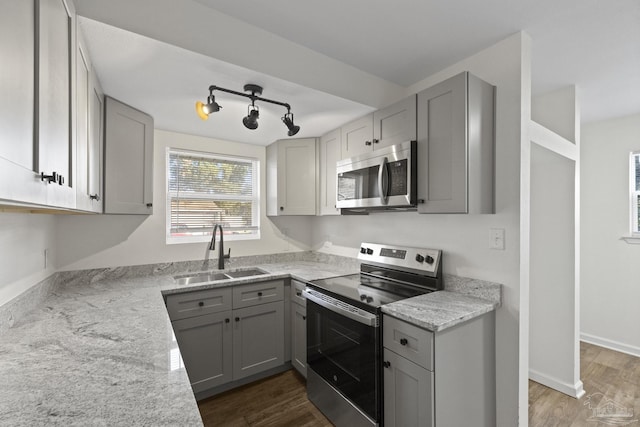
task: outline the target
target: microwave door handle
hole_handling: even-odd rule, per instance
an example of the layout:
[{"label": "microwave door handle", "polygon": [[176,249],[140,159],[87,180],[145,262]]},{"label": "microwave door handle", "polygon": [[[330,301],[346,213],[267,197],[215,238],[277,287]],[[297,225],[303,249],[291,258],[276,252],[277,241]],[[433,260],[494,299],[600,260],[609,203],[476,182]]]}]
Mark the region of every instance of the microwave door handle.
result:
[{"label": "microwave door handle", "polygon": [[378,178],[378,188],[380,196],[380,200],[383,205],[386,205],[388,202],[388,176],[387,169],[388,161],[387,157],[384,157],[381,162],[379,167]]}]

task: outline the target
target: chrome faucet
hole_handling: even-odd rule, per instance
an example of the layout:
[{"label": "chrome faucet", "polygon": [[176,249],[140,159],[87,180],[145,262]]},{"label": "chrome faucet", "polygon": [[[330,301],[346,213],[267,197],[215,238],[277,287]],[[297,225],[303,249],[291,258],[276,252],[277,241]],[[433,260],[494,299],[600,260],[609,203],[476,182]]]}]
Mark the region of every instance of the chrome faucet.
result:
[{"label": "chrome faucet", "polygon": [[215,250],[215,241],[216,233],[219,228],[220,234],[218,258],[218,269],[224,269],[224,259],[230,259],[230,248],[227,254],[224,254],[223,231],[222,225],[218,224],[215,224],[213,231],[211,240],[207,252]]}]

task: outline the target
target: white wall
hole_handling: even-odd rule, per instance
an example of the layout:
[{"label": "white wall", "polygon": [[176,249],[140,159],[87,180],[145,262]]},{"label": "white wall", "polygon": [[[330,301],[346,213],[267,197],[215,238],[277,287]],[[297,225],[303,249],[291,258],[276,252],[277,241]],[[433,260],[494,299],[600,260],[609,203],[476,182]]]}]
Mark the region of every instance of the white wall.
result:
[{"label": "white wall", "polygon": [[628,236],[630,232],[629,182],[629,152],[640,150],[640,114],[630,116],[587,124],[582,127],[581,214],[582,222],[581,233],[582,237],[581,246],[582,257],[581,268],[581,335],[583,340],[640,356],[640,311],[637,306],[640,299],[640,245],[630,245],[619,239],[623,236]]},{"label": "white wall", "polygon": [[[156,130],[154,134],[154,214],[149,216],[139,215],[82,215],[58,216],[57,222],[58,263],[62,270],[69,270],[204,259],[206,243],[179,244],[166,245],[165,240],[166,218],[166,148],[170,147],[258,158],[261,166],[261,195],[266,194],[265,170],[265,147],[218,140],[164,131]],[[311,236],[307,217],[290,218],[284,226],[278,217],[273,220],[266,218],[266,197],[261,197],[261,236],[260,240],[225,241],[225,249],[231,248],[231,256],[250,255],[307,250]]]},{"label": "white wall", "polygon": [[[17,213],[0,213],[0,306],[17,296],[50,275],[55,271],[55,219],[54,215]],[[45,268],[45,261],[44,252],[46,248],[48,255],[47,268]]]},{"label": "white wall", "polygon": [[[523,426],[527,420],[526,367],[526,352],[522,353],[519,340],[520,309],[520,178],[521,144],[529,142],[524,123],[529,122],[530,89],[529,70],[530,41],[527,35],[519,33],[409,88],[407,94],[416,93],[457,73],[467,70],[497,87],[496,150],[496,215],[420,215],[416,213],[380,213],[367,216],[319,217],[313,220],[313,243],[320,251],[355,256],[356,247],[363,241],[436,248],[444,250],[444,272],[497,282],[504,285],[503,306],[498,310],[496,321],[497,391],[497,417],[499,426],[517,426],[519,415]],[[506,250],[500,251],[489,249],[491,227],[506,229]],[[521,357],[525,358],[525,370],[520,372]],[[520,389],[520,383],[524,383],[524,394]]]}]

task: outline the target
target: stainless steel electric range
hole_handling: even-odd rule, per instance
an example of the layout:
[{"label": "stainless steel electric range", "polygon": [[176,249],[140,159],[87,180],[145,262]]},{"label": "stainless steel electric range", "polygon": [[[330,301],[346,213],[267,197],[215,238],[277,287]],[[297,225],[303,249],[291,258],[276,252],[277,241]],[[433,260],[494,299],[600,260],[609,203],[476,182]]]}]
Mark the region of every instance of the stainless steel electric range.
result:
[{"label": "stainless steel electric range", "polygon": [[385,304],[442,289],[442,254],[441,250],[412,248],[370,243],[362,243],[358,257],[361,261],[361,272],[357,274],[313,281],[307,284],[304,294],[307,300],[307,396],[337,427],[379,426],[382,421],[382,324],[381,307]]}]

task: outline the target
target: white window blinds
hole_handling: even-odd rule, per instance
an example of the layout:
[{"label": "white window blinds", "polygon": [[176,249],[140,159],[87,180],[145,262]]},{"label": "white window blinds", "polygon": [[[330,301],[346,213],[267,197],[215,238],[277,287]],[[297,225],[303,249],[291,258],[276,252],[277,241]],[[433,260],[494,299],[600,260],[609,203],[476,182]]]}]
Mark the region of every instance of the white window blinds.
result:
[{"label": "white window blinds", "polygon": [[226,239],[259,239],[259,186],[258,159],[224,156],[215,154],[168,149],[167,156],[167,242],[174,243],[210,240],[214,224],[222,224]]}]

